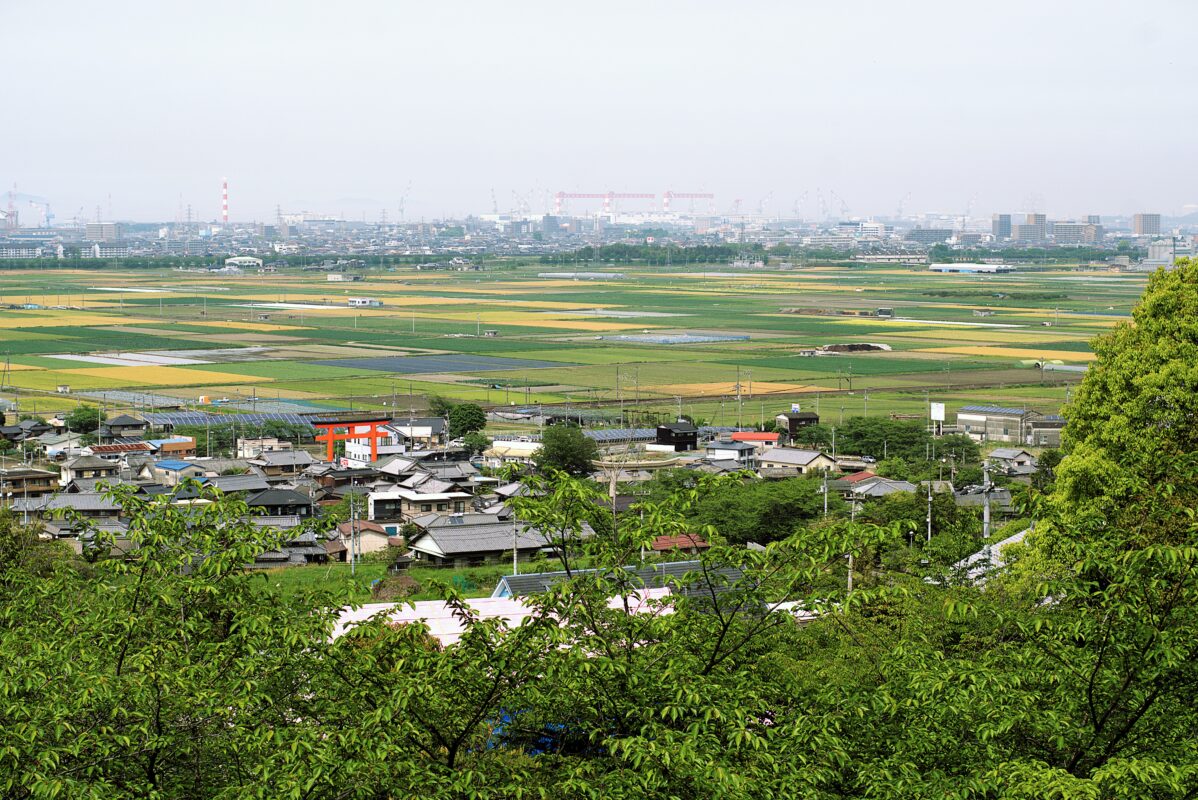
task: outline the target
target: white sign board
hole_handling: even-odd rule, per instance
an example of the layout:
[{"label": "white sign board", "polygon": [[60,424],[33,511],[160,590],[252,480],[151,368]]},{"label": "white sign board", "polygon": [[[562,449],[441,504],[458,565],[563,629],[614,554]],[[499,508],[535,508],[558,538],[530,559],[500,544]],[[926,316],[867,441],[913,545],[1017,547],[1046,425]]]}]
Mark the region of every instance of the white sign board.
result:
[{"label": "white sign board", "polygon": [[935,421],[944,422],[945,420],[945,404],[943,403],[932,402],[930,405],[931,420]]},{"label": "white sign board", "polygon": [[792,403],[791,408],[791,413],[800,413],[800,404],[796,403]]}]

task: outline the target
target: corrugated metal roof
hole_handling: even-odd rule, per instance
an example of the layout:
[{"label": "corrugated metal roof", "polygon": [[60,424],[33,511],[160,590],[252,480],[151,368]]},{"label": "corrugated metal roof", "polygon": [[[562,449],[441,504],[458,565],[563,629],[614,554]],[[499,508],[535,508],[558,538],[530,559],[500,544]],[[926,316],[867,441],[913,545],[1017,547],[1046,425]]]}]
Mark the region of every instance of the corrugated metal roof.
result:
[{"label": "corrugated metal roof", "polygon": [[973,413],[999,414],[1021,416],[1029,412],[1026,409],[988,405],[971,405],[960,408],[960,412]]}]

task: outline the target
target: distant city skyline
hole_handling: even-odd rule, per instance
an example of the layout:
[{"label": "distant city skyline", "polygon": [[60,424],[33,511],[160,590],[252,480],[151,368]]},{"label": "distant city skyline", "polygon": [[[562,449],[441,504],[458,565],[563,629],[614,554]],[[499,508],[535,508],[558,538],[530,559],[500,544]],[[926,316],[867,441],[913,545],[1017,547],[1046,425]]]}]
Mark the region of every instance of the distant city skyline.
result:
[{"label": "distant city skyline", "polygon": [[187,11],[141,0],[39,4],[26,0],[7,7],[0,40],[9,121],[0,128],[0,189],[48,199],[57,221],[108,219],[170,222],[189,204],[197,221],[221,218],[221,178],[229,179],[229,213],[233,222],[272,221],[278,208],[378,221],[382,210],[414,220],[508,211],[522,204],[551,211],[553,192],[711,192],[720,213],[740,209],[817,219],[820,207],[861,217],[931,212],[985,219],[992,213],[1038,211],[1054,219],[1153,212],[1169,217],[1198,211],[1198,165],[1191,143],[1198,119],[1190,85],[1198,63],[1191,32],[1198,27],[1198,5],[1180,0],[1145,0],[1130,15],[1071,0],[1049,4],[1015,0],[996,8],[938,1],[908,4],[816,3],[615,2],[586,8],[545,2],[499,5],[383,2],[275,4],[221,0]]}]

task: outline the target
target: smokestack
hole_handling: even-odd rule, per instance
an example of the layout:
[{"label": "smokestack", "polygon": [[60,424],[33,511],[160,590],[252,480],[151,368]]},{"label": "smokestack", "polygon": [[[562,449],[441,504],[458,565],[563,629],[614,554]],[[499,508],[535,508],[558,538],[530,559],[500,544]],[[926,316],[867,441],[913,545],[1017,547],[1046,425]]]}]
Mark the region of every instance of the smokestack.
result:
[{"label": "smokestack", "polygon": [[223,225],[227,227],[229,222],[228,205],[228,183],[227,178],[222,178],[222,219]]}]

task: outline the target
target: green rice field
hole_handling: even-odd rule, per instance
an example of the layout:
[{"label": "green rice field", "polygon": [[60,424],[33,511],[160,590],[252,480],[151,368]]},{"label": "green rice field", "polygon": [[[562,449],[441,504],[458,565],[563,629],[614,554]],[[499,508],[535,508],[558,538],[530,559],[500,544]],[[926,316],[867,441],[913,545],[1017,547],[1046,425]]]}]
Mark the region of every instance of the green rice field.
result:
[{"label": "green rice field", "polygon": [[[708,420],[751,422],[798,404],[828,414],[924,414],[927,402],[1012,404],[1055,412],[1092,357],[1090,341],[1124,320],[1145,287],[1146,275],[1074,268],[1032,269],[997,275],[935,274],[925,268],[820,266],[706,274],[696,267],[668,269],[618,268],[623,278],[583,281],[539,276],[556,268],[497,259],[478,272],[421,272],[403,268],[370,271],[347,289],[318,273],[295,271],[234,276],[164,270],[0,271],[0,347],[6,362],[0,395],[49,410],[92,401],[78,393],[115,389],[153,394],[156,403],[200,408],[202,398],[290,401],[322,408],[425,408],[429,394],[491,405],[588,404],[636,408],[641,419],[683,412]],[[428,372],[388,372],[386,366],[414,356],[471,356],[421,359],[420,364],[478,364]],[[378,298],[381,308],[350,309],[347,296]],[[684,333],[707,338],[694,343],[669,343]]]}]

